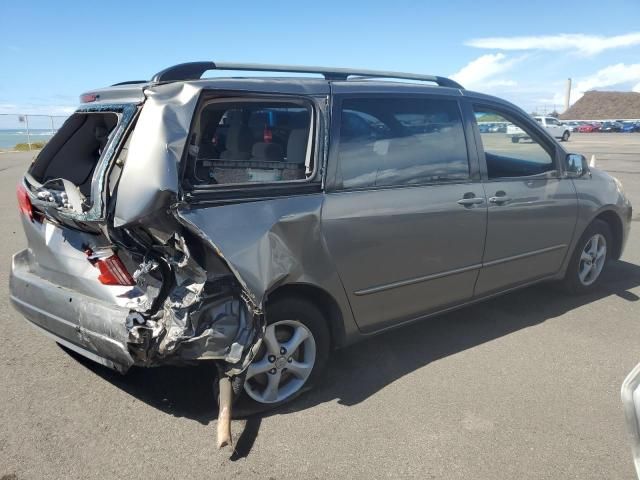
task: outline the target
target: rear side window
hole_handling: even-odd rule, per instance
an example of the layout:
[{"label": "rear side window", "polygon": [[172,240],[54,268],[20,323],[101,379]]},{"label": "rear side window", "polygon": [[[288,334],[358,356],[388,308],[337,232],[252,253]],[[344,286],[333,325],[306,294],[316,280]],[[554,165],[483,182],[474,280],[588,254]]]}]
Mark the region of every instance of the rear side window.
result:
[{"label": "rear side window", "polygon": [[190,185],[204,185],[258,183],[304,180],[313,174],[314,167],[311,158],[312,122],[312,109],[307,103],[270,100],[223,100],[217,99],[204,104],[199,112],[190,141],[189,158],[185,179]]},{"label": "rear side window", "polygon": [[461,116],[457,102],[453,100],[399,97],[395,98],[370,98],[344,99],[340,116],[340,133],[338,149],[338,162],[337,183],[341,188],[348,189],[425,184],[425,183],[462,181],[469,178],[469,164]]}]

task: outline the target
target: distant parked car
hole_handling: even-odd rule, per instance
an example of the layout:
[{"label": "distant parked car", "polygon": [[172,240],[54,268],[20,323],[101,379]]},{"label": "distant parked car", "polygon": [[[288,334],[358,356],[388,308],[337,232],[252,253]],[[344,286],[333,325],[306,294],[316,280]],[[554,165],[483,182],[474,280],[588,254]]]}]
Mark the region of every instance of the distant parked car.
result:
[{"label": "distant parked car", "polygon": [[640,122],[623,122],[621,128],[620,132],[627,133],[640,132]]},{"label": "distant parked car", "polygon": [[578,122],[572,121],[574,122],[564,122],[565,127],[571,132],[575,132],[579,130],[578,129],[580,125],[580,123]]},{"label": "distant parked car", "polygon": [[601,127],[599,131],[609,133],[614,132],[620,132],[622,128],[622,124],[617,122],[604,122]]},{"label": "distant parked car", "polygon": [[[563,141],[567,141],[570,136],[570,129],[553,117],[547,117],[537,116],[533,118],[552,136]],[[506,129],[506,133],[513,143],[517,143],[521,140],[529,139],[528,135],[518,127],[512,124],[508,124]]]},{"label": "distant parked car", "polygon": [[546,129],[552,136],[561,140],[562,141],[567,141],[570,135],[570,131],[567,126],[566,126],[554,117],[541,116],[537,116],[533,118]]},{"label": "distant parked car", "polygon": [[581,133],[590,133],[599,131],[599,127],[593,124],[583,124],[579,126],[577,131]]}]

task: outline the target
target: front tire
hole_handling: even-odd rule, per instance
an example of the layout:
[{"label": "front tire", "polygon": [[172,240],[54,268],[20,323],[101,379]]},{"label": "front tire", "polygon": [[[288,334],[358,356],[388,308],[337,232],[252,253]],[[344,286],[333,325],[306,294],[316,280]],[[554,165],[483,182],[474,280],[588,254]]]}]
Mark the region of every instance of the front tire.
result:
[{"label": "front tire", "polygon": [[613,244],[611,231],[607,223],[601,220],[594,220],[587,228],[576,245],[562,283],[566,291],[575,294],[584,294],[596,289],[600,283],[604,271],[610,256]]},{"label": "front tire", "polygon": [[318,308],[312,303],[302,299],[289,298],[278,300],[266,308],[268,323],[262,345],[255,358],[247,370],[244,389],[248,397],[258,404],[276,406],[289,402],[306,390],[312,387],[321,376],[326,365],[330,349],[330,337],[326,320]]},{"label": "front tire", "polygon": [[565,142],[569,140],[570,134],[570,132],[569,131],[565,131],[562,136],[561,139],[561,141]]}]

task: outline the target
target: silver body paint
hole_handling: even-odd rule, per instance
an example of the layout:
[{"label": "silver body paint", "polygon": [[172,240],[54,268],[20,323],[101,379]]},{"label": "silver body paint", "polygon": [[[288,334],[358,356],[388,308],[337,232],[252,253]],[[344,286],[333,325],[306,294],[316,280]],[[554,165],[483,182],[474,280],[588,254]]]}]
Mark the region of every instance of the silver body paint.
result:
[{"label": "silver body paint", "polygon": [[[469,184],[437,185],[356,192],[338,191],[333,184],[336,158],[332,153],[331,100],[353,93],[432,95],[493,104],[525,113],[496,98],[454,89],[376,82],[337,82],[331,92],[329,82],[318,80],[253,78],[206,80],[105,89],[100,98],[113,105],[122,101],[128,111],[141,104],[117,190],[111,225],[105,229],[104,210],[84,220],[100,225],[98,233],[79,232],[64,224],[65,211],[49,206],[62,221],[39,224],[23,219],[30,247],[14,256],[11,278],[12,303],[33,323],[84,354],[123,371],[134,364],[153,365],[166,362],[211,359],[227,361],[236,374],[246,367],[261,338],[260,320],[270,296],[280,292],[312,296],[326,302],[334,347],[344,345],[372,333],[459,307],[536,281],[562,278],[577,240],[590,222],[605,211],[622,224],[621,248],[628,234],[631,207],[616,180],[597,169],[578,179],[567,178],[560,164],[566,152],[554,141],[559,168],[556,177],[545,179],[516,179],[499,185],[482,177],[486,171],[470,124],[466,125],[471,164],[477,175]],[[239,95],[291,95],[313,101],[318,115],[315,155],[317,170],[305,191],[247,196],[217,201],[214,190],[188,196],[180,187],[180,168],[194,113],[203,90]],[[110,245],[117,230],[144,227],[153,238],[173,252],[166,257],[176,281],[159,312],[142,319],[158,291],[147,287],[148,273],[140,274],[140,284],[133,287],[102,286],[78,244]],[[228,276],[239,287],[212,301],[214,315],[228,319],[203,331],[200,317],[207,300],[206,286]],[[514,200],[508,208],[492,207],[465,208],[455,203],[467,190],[488,198],[496,188],[510,190]],[[104,174],[115,153],[115,146],[101,161],[92,191],[104,195]],[[199,259],[186,238],[196,239],[206,255]],[[132,272],[142,264],[127,257]],[[549,135],[529,120],[542,137]]]}]

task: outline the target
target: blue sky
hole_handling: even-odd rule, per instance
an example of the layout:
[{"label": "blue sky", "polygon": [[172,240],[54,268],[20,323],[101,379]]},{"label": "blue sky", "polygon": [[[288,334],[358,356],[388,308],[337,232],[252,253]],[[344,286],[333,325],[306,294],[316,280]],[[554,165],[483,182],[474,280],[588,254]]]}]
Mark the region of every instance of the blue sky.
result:
[{"label": "blue sky", "polygon": [[81,92],[127,79],[144,79],[168,65],[195,60],[217,60],[371,68],[453,76],[468,88],[502,96],[529,110],[562,107],[566,77],[574,78],[574,101],[586,89],[640,90],[640,0],[631,0],[477,1],[448,0],[444,2],[378,1],[355,2],[326,0],[307,6],[303,1],[186,2],[128,2],[20,1],[2,0],[0,10],[0,113],[65,113],[73,110]]}]

